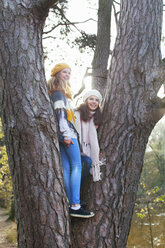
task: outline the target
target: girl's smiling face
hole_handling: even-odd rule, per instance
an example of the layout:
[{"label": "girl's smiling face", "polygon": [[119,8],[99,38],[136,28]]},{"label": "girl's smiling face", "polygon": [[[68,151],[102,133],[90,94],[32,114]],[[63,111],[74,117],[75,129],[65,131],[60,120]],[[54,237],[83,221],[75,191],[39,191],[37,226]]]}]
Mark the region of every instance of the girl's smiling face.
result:
[{"label": "girl's smiling face", "polygon": [[69,81],[71,73],[71,70],[69,68],[65,68],[59,72],[59,78],[62,80]]},{"label": "girl's smiling face", "polygon": [[98,108],[99,104],[99,99],[95,96],[90,96],[90,98],[89,96],[87,100],[86,100],[88,108],[90,109],[88,110],[94,111]]}]

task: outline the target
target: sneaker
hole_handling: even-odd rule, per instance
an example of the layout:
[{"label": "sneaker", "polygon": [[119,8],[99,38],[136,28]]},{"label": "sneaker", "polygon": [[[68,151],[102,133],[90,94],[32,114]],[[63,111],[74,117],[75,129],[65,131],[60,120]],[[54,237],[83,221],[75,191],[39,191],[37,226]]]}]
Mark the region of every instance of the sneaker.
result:
[{"label": "sneaker", "polygon": [[83,208],[87,206],[87,203],[82,200],[80,200],[80,204],[82,208],[83,206]]},{"label": "sneaker", "polygon": [[90,218],[94,216],[95,214],[93,212],[89,212],[85,210],[81,207],[79,208],[81,209],[75,210],[74,210],[70,208],[70,216],[74,217],[85,218]]}]

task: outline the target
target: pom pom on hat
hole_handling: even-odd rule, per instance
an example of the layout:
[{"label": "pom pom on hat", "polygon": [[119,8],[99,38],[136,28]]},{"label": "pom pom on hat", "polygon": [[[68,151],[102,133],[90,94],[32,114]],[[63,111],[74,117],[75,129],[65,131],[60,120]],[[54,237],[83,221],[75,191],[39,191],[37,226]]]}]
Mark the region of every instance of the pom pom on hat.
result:
[{"label": "pom pom on hat", "polygon": [[96,96],[99,100],[99,104],[102,100],[102,97],[99,91],[94,89],[89,91],[88,91],[84,94],[83,99],[84,103],[90,96]]},{"label": "pom pom on hat", "polygon": [[60,64],[56,64],[51,71],[51,75],[52,77],[57,73],[66,68],[67,68],[71,70],[70,66],[68,64],[64,63],[58,63]]}]

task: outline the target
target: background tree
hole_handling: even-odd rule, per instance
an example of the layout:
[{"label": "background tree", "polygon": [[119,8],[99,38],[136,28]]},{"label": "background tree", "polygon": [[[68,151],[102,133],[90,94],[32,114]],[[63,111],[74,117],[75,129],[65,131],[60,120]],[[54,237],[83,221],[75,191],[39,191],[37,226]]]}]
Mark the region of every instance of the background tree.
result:
[{"label": "background tree", "polygon": [[[165,193],[165,143],[164,139],[165,135],[165,129],[164,124],[165,123],[161,122],[156,125],[156,126],[152,132],[149,139],[146,152],[144,159],[145,166],[144,167],[142,175],[142,180],[143,180],[145,184],[147,184],[149,189],[154,188],[152,187],[156,186],[160,187]],[[147,172],[150,171],[150,174]]]},{"label": "background tree", "polygon": [[[57,39],[58,31],[60,34],[60,39],[65,39],[69,46],[74,47],[78,46],[80,51],[84,53],[89,52],[92,59],[93,55],[93,60],[86,70],[85,77],[92,76],[92,87],[96,88],[103,92],[107,79],[107,72],[108,62],[110,53],[111,19],[111,15],[112,3],[114,7],[116,4],[120,5],[114,1],[105,0],[103,1],[98,1],[98,11],[96,7],[95,7],[96,1],[91,3],[89,2],[89,8],[95,8],[96,8],[95,12],[98,12],[97,29],[97,35],[94,33],[89,33],[82,27],[82,23],[90,23],[97,20],[93,20],[89,15],[89,18],[83,21],[71,21],[67,15],[69,7],[69,3],[67,6],[67,9],[65,4],[60,2],[53,7],[50,12],[49,20],[46,25],[43,33],[44,35],[44,39],[52,38]],[[117,28],[113,25],[112,29],[113,31]],[[117,21],[117,14],[115,9],[116,19]],[[80,92],[84,89],[84,85],[82,85],[82,89]],[[53,49],[57,49],[55,45]],[[47,52],[46,46],[45,48],[46,54]]]},{"label": "background tree", "polygon": [[111,24],[111,14],[112,4],[113,0],[99,0],[98,18],[97,27],[97,34],[96,45],[93,59],[92,64],[92,80],[93,78],[92,87],[98,89],[101,93],[102,91],[103,94],[107,79],[107,72],[108,62],[110,51],[110,44]]},{"label": "background tree", "polygon": [[[69,9],[69,5],[68,1],[60,1],[55,5],[51,8],[49,17],[46,23],[44,31],[44,40],[51,38],[56,40],[56,44],[58,44],[57,40],[57,34],[60,33],[60,39],[64,39],[69,46],[73,47],[79,47],[79,51],[83,53],[89,52],[91,59],[93,56],[93,59],[87,68],[84,77],[91,76],[92,80],[92,87],[97,89],[104,94],[104,91],[107,80],[108,66],[108,62],[112,53],[110,49],[111,42],[111,38],[116,32],[116,26],[118,26],[118,17],[119,11],[116,10],[119,9],[120,2],[115,1],[103,0],[98,2],[98,11],[96,6],[96,1],[93,2],[89,1],[88,8],[96,8],[95,11],[97,14],[97,35],[94,33],[88,33],[85,28],[82,27],[82,23],[89,23],[89,26],[92,21],[96,21],[89,16],[89,18],[83,21],[71,21],[67,14]],[[82,80],[82,88],[75,96],[79,95],[85,87],[84,80]],[[52,51],[57,49],[58,45],[57,46],[53,45]],[[48,52],[45,46],[45,50],[46,58]],[[115,21],[111,22],[112,16]],[[112,5],[113,7],[113,17],[112,14]]]},{"label": "background tree", "polygon": [[12,194],[13,194],[12,186],[11,177],[8,164],[8,159],[6,151],[6,148],[4,142],[4,134],[2,130],[2,124],[0,119],[0,206],[3,207],[10,207],[11,203]]}]

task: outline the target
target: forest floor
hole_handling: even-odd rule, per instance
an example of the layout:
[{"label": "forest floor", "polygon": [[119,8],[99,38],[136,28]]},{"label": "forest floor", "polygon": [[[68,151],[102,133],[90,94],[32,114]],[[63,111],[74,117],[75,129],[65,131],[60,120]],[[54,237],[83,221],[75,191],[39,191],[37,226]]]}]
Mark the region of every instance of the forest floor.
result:
[{"label": "forest floor", "polygon": [[17,244],[12,241],[15,240],[16,234],[16,224],[14,222],[6,220],[8,219],[7,210],[5,209],[0,208],[0,248],[16,248],[17,246]]}]

